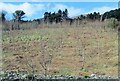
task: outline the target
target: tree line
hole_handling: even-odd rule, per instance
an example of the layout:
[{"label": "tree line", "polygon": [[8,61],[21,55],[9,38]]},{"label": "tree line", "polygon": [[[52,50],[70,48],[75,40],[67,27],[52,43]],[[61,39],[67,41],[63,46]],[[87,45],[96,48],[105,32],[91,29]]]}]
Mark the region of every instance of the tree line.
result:
[{"label": "tree line", "polygon": [[[13,14],[13,19],[10,21],[13,21],[13,23],[17,23],[15,26],[18,28],[16,29],[20,29],[19,24],[23,22],[34,22],[32,21],[38,22],[39,25],[42,20],[42,23],[49,24],[47,23],[51,24],[56,23],[56,24],[59,23],[63,24],[61,23],[66,22],[70,24],[71,26],[72,24],[73,23],[79,21],[85,20],[96,21],[94,20],[104,21],[105,19],[114,18],[116,18],[119,22],[120,20],[120,8],[118,9],[108,11],[103,14],[98,13],[100,12],[96,12],[85,14],[81,14],[81,15],[74,18],[70,18],[69,15],[68,17],[69,13],[68,9],[66,9],[63,11],[60,9],[59,8],[58,12],[52,12],[54,13],[50,12],[46,12],[44,13],[44,17],[40,19],[35,19],[31,21],[27,21],[29,20],[25,21],[24,18],[26,17],[25,15],[26,13],[22,10],[16,10]],[[6,19],[6,16],[7,12],[3,10],[2,11],[0,14],[0,20],[2,21],[3,25],[5,21],[9,21]],[[12,29],[14,29],[13,25],[12,24]]]},{"label": "tree line", "polygon": [[[47,12],[45,12],[44,15],[44,22],[51,22],[49,23],[56,22],[57,23],[62,21],[63,17],[64,19],[68,18],[68,11],[66,8],[65,11],[63,11],[59,9],[57,13],[53,12],[55,13]],[[22,10],[16,10],[13,14],[13,19],[11,20],[15,20],[21,22],[19,21],[24,21],[23,18],[25,18],[25,12]],[[3,22],[6,21],[6,17],[5,17],[7,13],[6,11],[2,10],[2,12],[0,14],[0,18]],[[37,20],[39,19],[35,19],[33,21]]]},{"label": "tree line", "polygon": [[94,13],[90,13],[86,15],[80,15],[81,20],[85,19],[92,20],[100,20],[101,15],[100,15],[99,11],[98,13],[96,12],[92,12]]},{"label": "tree line", "polygon": [[53,12],[55,13],[47,12],[45,12],[44,15],[44,20],[47,24],[47,22],[53,23],[54,22],[59,23],[57,22],[62,22],[63,19],[67,19],[68,17],[68,10],[66,8],[65,11],[63,11],[59,9],[57,13]]},{"label": "tree line", "polygon": [[[102,16],[102,20],[111,18],[115,18],[119,20],[117,21],[120,21],[120,7],[119,9],[115,9],[115,10],[108,11],[101,15],[98,11],[98,14],[97,12],[89,13],[85,15],[83,15],[83,14],[77,17],[77,18],[81,20],[86,19],[91,20],[95,20],[98,19],[99,21]],[[68,15],[69,13],[67,9],[66,8],[63,12],[60,8],[57,13],[53,12],[55,13],[47,12],[45,12],[44,15],[44,22],[47,23],[47,22],[51,23],[56,22],[57,23],[62,21],[63,20],[67,20],[69,18]],[[13,20],[22,21],[24,21],[21,19],[25,18],[25,12],[22,10],[16,10],[13,14]],[[6,19],[6,17],[5,17],[7,13],[6,11],[2,10],[2,12],[0,14],[0,19],[4,22]]]},{"label": "tree line", "polygon": [[103,20],[111,18],[116,18],[119,22],[120,20],[120,8],[118,9],[112,10],[104,13],[102,19]]}]

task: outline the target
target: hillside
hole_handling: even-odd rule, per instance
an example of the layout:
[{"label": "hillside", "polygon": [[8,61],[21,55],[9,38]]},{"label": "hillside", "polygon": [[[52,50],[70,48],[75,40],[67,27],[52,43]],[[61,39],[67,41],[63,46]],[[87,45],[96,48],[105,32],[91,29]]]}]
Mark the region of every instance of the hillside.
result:
[{"label": "hillside", "polygon": [[89,22],[85,24],[81,23],[80,25],[76,27],[75,25],[70,26],[68,25],[61,25],[63,26],[58,25],[54,25],[54,27],[53,27],[49,25],[49,29],[48,27],[33,29],[25,30],[21,30],[3,31],[3,40],[3,66],[4,70],[26,70],[30,72],[31,72],[31,68],[27,65],[28,61],[31,64],[35,64],[35,69],[36,73],[43,73],[43,69],[40,64],[39,61],[44,58],[42,58],[42,54],[47,55],[52,53],[53,57],[51,64],[49,64],[49,74],[56,75],[89,75],[93,73],[95,74],[104,75],[117,76],[118,74],[118,35],[116,30],[114,29],[108,28],[105,22],[101,22],[95,21],[97,22]]}]

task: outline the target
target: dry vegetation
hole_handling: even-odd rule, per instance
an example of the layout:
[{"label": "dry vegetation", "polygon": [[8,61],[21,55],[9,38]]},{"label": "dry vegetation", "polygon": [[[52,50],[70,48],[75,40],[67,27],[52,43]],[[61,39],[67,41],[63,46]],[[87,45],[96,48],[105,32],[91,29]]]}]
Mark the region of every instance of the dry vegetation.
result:
[{"label": "dry vegetation", "polygon": [[45,59],[48,59],[48,55],[52,54],[52,61],[48,66],[48,74],[53,75],[89,75],[93,73],[102,75],[106,75],[117,76],[118,74],[118,35],[116,30],[114,29],[108,28],[105,22],[101,22],[95,21],[97,22],[88,22],[87,24],[81,23],[81,24],[77,26],[74,23],[72,26],[66,25],[54,25],[54,27],[51,26],[53,25],[49,25],[49,28],[44,26],[44,28],[31,29],[27,30],[19,30],[7,31],[3,31],[3,62],[4,62],[3,66],[4,70],[26,70],[30,72],[32,71],[32,70],[28,64],[29,59],[30,61],[31,66],[33,63],[35,73],[43,73],[44,69],[42,67],[40,63],[41,59],[43,62],[43,58],[42,54],[46,55]]}]

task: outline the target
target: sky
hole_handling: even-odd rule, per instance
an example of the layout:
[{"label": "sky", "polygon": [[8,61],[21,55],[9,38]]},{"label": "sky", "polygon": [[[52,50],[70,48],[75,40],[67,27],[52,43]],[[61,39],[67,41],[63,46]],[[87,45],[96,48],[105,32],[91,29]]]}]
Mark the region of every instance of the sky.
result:
[{"label": "sky", "polygon": [[120,0],[0,0],[0,2],[118,2]]},{"label": "sky", "polygon": [[115,1],[111,2],[86,2],[88,1],[84,2],[63,2],[65,1],[61,2],[63,1],[59,2],[48,2],[50,1],[46,2],[37,2],[37,0],[33,0],[35,1],[27,2],[11,2],[13,1],[5,2],[1,1],[0,4],[0,11],[3,10],[5,10],[7,12],[6,17],[9,20],[13,18],[12,16],[12,12],[13,13],[17,10],[23,10],[26,14],[25,13],[25,17],[26,15],[25,20],[31,20],[41,18],[43,17],[44,12],[56,12],[60,9],[63,10],[68,9],[69,17],[74,17],[79,15],[84,14],[95,12],[100,12],[102,14],[107,11],[113,10],[118,8],[118,4],[117,0],[115,3]]}]

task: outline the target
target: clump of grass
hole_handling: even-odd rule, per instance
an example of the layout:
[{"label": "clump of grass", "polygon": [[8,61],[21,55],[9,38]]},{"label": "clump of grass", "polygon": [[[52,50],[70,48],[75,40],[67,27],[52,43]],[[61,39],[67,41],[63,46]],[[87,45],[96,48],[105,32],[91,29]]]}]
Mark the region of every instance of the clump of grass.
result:
[{"label": "clump of grass", "polygon": [[72,71],[70,68],[61,68],[59,72],[59,74],[64,75],[71,75]]},{"label": "clump of grass", "polygon": [[108,24],[107,23],[108,27],[115,28],[119,25],[119,23],[117,19],[115,18],[111,18],[106,20]]}]

